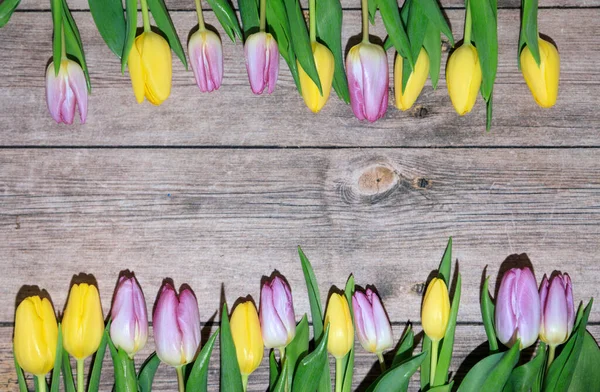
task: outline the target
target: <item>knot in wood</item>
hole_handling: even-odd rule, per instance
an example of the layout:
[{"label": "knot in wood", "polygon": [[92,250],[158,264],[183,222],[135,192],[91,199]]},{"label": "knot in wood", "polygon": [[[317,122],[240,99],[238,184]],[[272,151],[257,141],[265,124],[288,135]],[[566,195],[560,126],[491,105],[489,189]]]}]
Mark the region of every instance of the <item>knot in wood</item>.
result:
[{"label": "knot in wood", "polygon": [[361,194],[370,196],[383,193],[393,188],[397,182],[397,176],[394,171],[387,167],[378,165],[367,168],[359,177],[358,180],[358,189]]}]

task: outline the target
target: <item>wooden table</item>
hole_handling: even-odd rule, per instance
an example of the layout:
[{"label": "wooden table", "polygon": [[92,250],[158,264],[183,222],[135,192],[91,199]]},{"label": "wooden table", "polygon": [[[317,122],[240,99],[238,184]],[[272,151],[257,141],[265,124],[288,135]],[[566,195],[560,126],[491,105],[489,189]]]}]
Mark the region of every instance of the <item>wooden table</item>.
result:
[{"label": "wooden table", "polygon": [[[372,124],[360,123],[334,94],[320,115],[313,115],[304,106],[283,61],[276,91],[270,96],[253,96],[248,85],[242,46],[224,39],[225,79],[219,92],[203,95],[178,60],[174,58],[172,95],[162,107],[135,103],[128,76],[119,74],[119,64],[95,30],[86,0],[69,0],[84,43],[93,85],[86,125],[56,125],[47,112],[44,91],[45,67],[51,56],[51,19],[48,1],[23,0],[18,12],[0,34],[0,254],[2,261],[0,328],[0,390],[17,391],[11,351],[15,303],[36,285],[49,291],[57,310],[62,311],[72,275],[85,272],[97,278],[106,315],[119,271],[128,268],[136,272],[151,307],[163,278],[171,277],[177,285],[188,282],[196,292],[206,333],[214,328],[222,290],[230,306],[241,296],[251,295],[258,302],[261,277],[279,269],[291,282],[298,317],[309,309],[296,246],[301,244],[314,266],[324,301],[331,285],[342,287],[351,272],[359,285],[374,284],[381,294],[398,338],[409,319],[418,331],[423,283],[438,264],[449,236],[454,237],[454,253],[464,280],[452,369],[460,374],[487,350],[476,348],[486,340],[479,312],[478,294],[484,267],[495,282],[500,267],[510,265],[518,253],[532,261],[538,279],[556,269],[571,273],[576,301],[600,298],[598,254],[600,250],[600,0],[541,0],[539,18],[540,31],[551,36],[561,53],[561,84],[557,106],[547,111],[536,106],[516,65],[520,1],[499,1],[499,67],[495,90],[493,130],[485,133],[485,105],[480,98],[471,114],[461,118],[453,112],[443,77],[436,92],[428,82],[415,108],[405,113],[390,107],[384,119]],[[193,1],[166,1],[183,43],[196,22]],[[363,377],[377,377],[376,358],[357,347],[355,386],[364,391]],[[344,0],[344,42],[360,32],[359,1]],[[442,1],[456,38],[461,38],[464,12],[461,0]],[[175,372],[161,365],[154,389],[175,391]],[[266,362],[250,379],[251,391],[265,391],[269,376]],[[600,306],[593,307],[589,329],[600,337]],[[218,390],[218,357],[213,355],[209,389]],[[111,372],[108,355],[102,391],[110,390]],[[371,34],[386,37],[379,18]],[[215,24],[214,13],[206,12],[208,23]],[[143,355],[154,349],[151,339]]]}]

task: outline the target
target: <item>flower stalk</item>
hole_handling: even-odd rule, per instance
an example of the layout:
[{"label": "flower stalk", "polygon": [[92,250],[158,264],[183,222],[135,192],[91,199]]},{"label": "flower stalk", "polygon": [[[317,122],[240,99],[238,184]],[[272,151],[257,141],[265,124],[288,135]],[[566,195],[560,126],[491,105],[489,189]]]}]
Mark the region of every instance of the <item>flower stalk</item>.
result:
[{"label": "flower stalk", "polygon": [[195,0],[196,11],[198,20],[199,27],[198,31],[202,32],[206,30],[203,16],[203,12],[201,6],[201,1],[199,0]]},{"label": "flower stalk", "polygon": [[181,366],[176,368],[177,377],[178,383],[178,391],[181,392],[185,392],[185,387],[183,371],[183,367]]},{"label": "flower stalk", "polygon": [[148,9],[147,0],[141,0],[142,17],[143,19],[144,32],[149,32],[151,31],[151,27],[149,19],[149,13]]},{"label": "flower stalk", "polygon": [[76,360],[77,372],[77,392],[85,392],[84,381],[84,359],[78,359]]}]

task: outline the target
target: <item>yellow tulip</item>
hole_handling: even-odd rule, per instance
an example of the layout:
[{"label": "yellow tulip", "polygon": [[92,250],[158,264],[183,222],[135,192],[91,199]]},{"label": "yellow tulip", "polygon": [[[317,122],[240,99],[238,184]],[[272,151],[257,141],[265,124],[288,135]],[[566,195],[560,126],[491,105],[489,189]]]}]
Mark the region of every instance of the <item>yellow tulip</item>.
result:
[{"label": "yellow tulip", "polygon": [[53,368],[55,359],[58,339],[58,330],[56,318],[52,305],[48,299],[42,299],[38,296],[33,296],[25,299],[20,303],[16,311],[15,321],[14,342],[14,349],[16,358],[18,363],[24,370],[41,378]]},{"label": "yellow tulip", "polygon": [[475,47],[470,44],[464,44],[453,52],[448,61],[446,69],[446,79],[449,95],[453,105],[456,111],[459,115],[463,115],[471,111],[475,103],[482,80],[482,74],[477,51]]},{"label": "yellow tulip", "polygon": [[251,301],[247,301],[236,306],[231,316],[230,325],[238,362],[242,376],[246,377],[257,369],[261,362],[263,357],[264,349],[263,341],[258,314],[255,306]]},{"label": "yellow tulip", "polygon": [[408,79],[403,94],[402,90],[403,70],[403,59],[401,55],[397,54],[396,57],[394,70],[395,92],[395,104],[397,108],[404,111],[412,107],[422,90],[426,81],[429,71],[430,64],[427,52],[422,47],[421,49],[413,70]]},{"label": "yellow tulip", "polygon": [[329,325],[329,335],[327,345],[328,351],[337,359],[343,358],[350,350],[353,346],[354,342],[354,329],[348,303],[345,297],[334,292],[329,299],[326,313],[324,321],[324,326]]},{"label": "yellow tulip", "polygon": [[540,65],[538,66],[533,57],[529,49],[526,45],[520,55],[521,70],[525,80],[534,98],[538,105],[544,108],[552,107],[556,103],[558,90],[560,67],[560,58],[556,47],[551,43],[540,38],[538,40],[540,59]]},{"label": "yellow tulip", "polygon": [[162,36],[150,31],[141,34],[136,38],[128,59],[128,67],[135,96],[138,103],[143,102],[145,96],[153,105],[159,105],[169,97],[171,88],[172,70],[172,63],[170,46]]},{"label": "yellow tulip", "polygon": [[447,287],[443,279],[438,278],[434,278],[430,283],[426,291],[422,307],[421,319],[423,328],[425,333],[432,341],[436,342],[442,339],[445,335],[449,320],[450,306],[449,296]]},{"label": "yellow tulip", "polygon": [[104,331],[104,325],[102,309],[97,288],[91,285],[83,283],[73,285],[70,292],[67,304],[63,316],[61,325],[63,336],[63,346],[65,350],[80,362],[97,351]]},{"label": "yellow tulip", "polygon": [[303,98],[306,105],[313,113],[317,113],[323,108],[329,97],[333,80],[334,68],[334,58],[332,52],[325,46],[316,42],[312,42],[312,50],[315,64],[321,85],[323,94],[321,95],[317,86],[303,69],[297,60],[298,69]]}]

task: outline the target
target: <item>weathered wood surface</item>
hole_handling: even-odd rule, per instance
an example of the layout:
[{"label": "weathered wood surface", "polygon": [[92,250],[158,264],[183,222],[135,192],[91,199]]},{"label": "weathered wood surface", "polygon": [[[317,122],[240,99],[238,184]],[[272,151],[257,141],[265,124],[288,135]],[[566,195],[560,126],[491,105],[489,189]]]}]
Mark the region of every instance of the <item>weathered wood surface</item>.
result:
[{"label": "weathered wood surface", "polygon": [[[600,54],[600,17],[597,9],[549,9],[540,11],[540,31],[550,34],[557,44],[561,55],[561,83],[558,104],[551,110],[539,108],[534,102],[516,65],[516,47],[518,40],[519,10],[499,10],[500,59],[494,98],[493,132],[485,133],[485,105],[480,97],[473,112],[463,117],[457,116],[450,103],[443,75],[435,92],[428,82],[414,109],[404,114],[392,106],[394,92],[391,88],[390,108],[384,119],[372,124],[360,122],[353,117],[350,107],[341,102],[334,94],[319,116],[310,113],[297,92],[285,63],[281,61],[279,82],[273,96],[253,96],[249,88],[241,44],[234,45],[224,36],[225,62],[225,79],[220,91],[203,95],[196,86],[191,71],[186,72],[179,60],[174,57],[172,96],[159,109],[149,104],[136,105],[128,76],[119,74],[119,61],[106,46],[96,30],[89,12],[76,13],[91,72],[94,93],[90,96],[88,124],[67,127],[55,124],[47,112],[44,89],[45,68],[51,56],[51,19],[49,13],[16,13],[10,23],[0,31],[0,52],[5,53],[0,68],[0,122],[4,125],[0,137],[0,145],[89,146],[95,145],[122,146],[184,145],[189,146],[354,146],[358,147],[423,146],[597,146],[600,120],[600,72],[597,66]],[[173,12],[173,18],[183,42],[187,42],[188,31],[197,23],[194,12]],[[344,42],[359,33],[360,11],[346,11],[343,33]],[[447,10],[457,40],[462,36],[464,10]],[[385,37],[382,24],[379,20],[372,32],[374,36]],[[207,13],[208,22],[215,23],[214,14]]]}]

